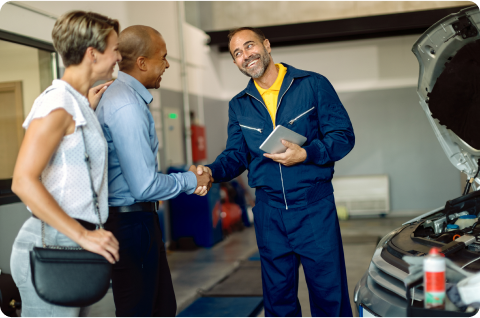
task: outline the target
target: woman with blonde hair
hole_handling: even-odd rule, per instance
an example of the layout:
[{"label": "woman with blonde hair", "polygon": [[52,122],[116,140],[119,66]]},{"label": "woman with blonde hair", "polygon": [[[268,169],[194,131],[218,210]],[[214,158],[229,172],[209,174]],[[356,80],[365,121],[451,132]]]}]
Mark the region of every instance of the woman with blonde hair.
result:
[{"label": "woman with blonde hair", "polygon": [[[91,12],[75,11],[63,15],[56,22],[52,33],[53,45],[61,57],[66,68],[62,78],[53,82],[36,100],[23,125],[26,131],[19,153],[13,175],[12,190],[27,206],[33,215],[23,224],[14,243],[11,258],[12,277],[20,291],[22,302],[22,316],[86,316],[86,308],[65,307],[50,304],[39,298],[32,283],[29,255],[34,246],[42,247],[42,227],[44,222],[44,239],[46,244],[54,246],[80,247],[103,256],[112,264],[119,260],[119,243],[112,234],[96,226],[99,222],[105,222],[108,216],[107,145],[94,111],[103,93],[110,83],[91,88],[96,81],[111,79],[115,64],[121,60],[118,48],[119,21]],[[93,191],[98,196],[99,217],[94,206]],[[90,170],[84,160],[85,149],[90,158]]]}]

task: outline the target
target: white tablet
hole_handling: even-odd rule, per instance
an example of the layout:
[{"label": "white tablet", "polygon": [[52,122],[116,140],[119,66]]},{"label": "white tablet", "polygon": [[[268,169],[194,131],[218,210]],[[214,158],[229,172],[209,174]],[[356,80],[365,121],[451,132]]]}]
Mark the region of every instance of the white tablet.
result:
[{"label": "white tablet", "polygon": [[282,153],[286,151],[287,147],[283,145],[281,141],[284,140],[294,143],[301,146],[306,142],[307,138],[291,130],[280,125],[277,125],[273,131],[262,144],[259,148],[264,151],[271,154],[275,154]]}]

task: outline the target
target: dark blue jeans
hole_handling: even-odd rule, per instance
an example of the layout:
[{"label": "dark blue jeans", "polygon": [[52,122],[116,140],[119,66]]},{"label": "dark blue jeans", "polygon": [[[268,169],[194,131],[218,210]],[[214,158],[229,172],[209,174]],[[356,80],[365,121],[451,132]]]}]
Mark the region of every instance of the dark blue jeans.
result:
[{"label": "dark blue jeans", "polygon": [[166,252],[163,241],[157,213],[151,212],[131,212],[110,214],[104,229],[111,231],[120,243],[120,261],[113,266],[112,281],[112,287],[117,317],[132,316],[130,317],[165,316],[174,317],[177,309],[175,296],[169,268],[166,257]]}]

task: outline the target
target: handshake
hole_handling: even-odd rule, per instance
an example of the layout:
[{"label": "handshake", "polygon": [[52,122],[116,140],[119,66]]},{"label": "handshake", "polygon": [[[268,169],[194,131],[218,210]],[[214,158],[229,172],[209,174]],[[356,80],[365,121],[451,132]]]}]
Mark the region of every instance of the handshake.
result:
[{"label": "handshake", "polygon": [[212,176],[212,172],[211,169],[205,166],[199,164],[196,168],[194,165],[191,165],[188,171],[190,171],[194,173],[196,177],[197,181],[197,187],[194,193],[200,196],[205,196],[208,192],[211,187],[214,180]]}]

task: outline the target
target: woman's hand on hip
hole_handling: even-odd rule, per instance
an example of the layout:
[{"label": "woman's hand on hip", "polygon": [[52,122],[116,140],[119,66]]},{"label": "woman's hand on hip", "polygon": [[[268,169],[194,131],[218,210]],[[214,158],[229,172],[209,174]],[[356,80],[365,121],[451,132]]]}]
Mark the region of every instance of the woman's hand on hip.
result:
[{"label": "woman's hand on hip", "polygon": [[92,231],[86,230],[80,238],[78,244],[84,249],[101,255],[105,257],[110,263],[114,264],[120,259],[119,254],[119,243],[112,233],[103,229],[97,229],[99,230]]}]

